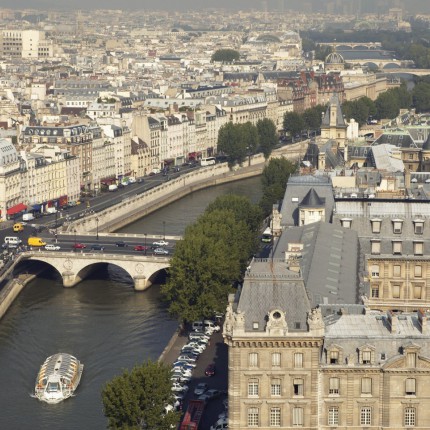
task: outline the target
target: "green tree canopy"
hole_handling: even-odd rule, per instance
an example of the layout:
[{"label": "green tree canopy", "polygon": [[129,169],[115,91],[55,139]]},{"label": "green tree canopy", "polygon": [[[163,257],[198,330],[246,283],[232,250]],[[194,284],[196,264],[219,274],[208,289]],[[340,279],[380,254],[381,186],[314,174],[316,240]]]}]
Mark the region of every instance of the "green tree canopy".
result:
[{"label": "green tree canopy", "polygon": [[322,113],[326,112],[326,107],[322,105],[318,105],[316,106],[305,110],[303,114],[303,119],[305,124],[305,128],[309,130],[316,130],[320,128],[321,127],[322,117]]},{"label": "green tree canopy", "polygon": [[256,127],[250,122],[243,124],[234,124],[230,122],[221,127],[218,134],[218,138],[217,147],[220,152],[226,154],[229,165],[232,166],[237,163],[241,164],[245,160],[246,156],[254,153],[258,145],[258,132]]},{"label": "green tree canopy", "polygon": [[118,429],[139,430],[143,427],[149,430],[170,430],[172,426],[176,426],[180,416],[178,412],[171,411],[166,413],[165,406],[173,403],[173,395],[171,389],[171,367],[162,363],[149,360],[145,363],[134,367],[131,372],[127,371],[106,383],[102,390],[102,398],[105,415],[108,419],[108,425],[110,429]]},{"label": "green tree canopy", "polygon": [[415,106],[418,112],[430,111],[430,83],[423,82],[419,82],[414,88],[412,93],[414,106]]},{"label": "green tree canopy", "polygon": [[240,53],[237,51],[233,49],[219,49],[212,55],[211,60],[213,62],[219,62],[230,63],[234,61],[238,61],[240,57]]},{"label": "green tree canopy", "polygon": [[302,115],[301,115],[296,112],[286,112],[284,116],[283,125],[283,127],[285,131],[291,133],[289,134],[293,137],[293,139],[296,134],[300,134],[306,127],[305,122]]},{"label": "green tree canopy", "polygon": [[183,239],[177,243],[169,271],[169,278],[166,284],[161,287],[161,292],[169,304],[169,312],[183,321],[191,321],[204,318],[216,312],[224,311],[227,304],[227,299],[234,283],[241,279],[241,275],[246,266],[249,257],[252,253],[255,242],[255,233],[250,230],[244,221],[237,221],[234,211],[217,209],[202,215],[196,223],[187,227]]},{"label": "green tree canopy", "polygon": [[260,149],[264,156],[267,161],[273,149],[278,142],[278,137],[275,125],[273,121],[267,118],[257,121],[257,127],[258,135],[259,139]]},{"label": "green tree canopy", "polygon": [[395,94],[392,90],[388,91],[380,94],[376,100],[375,103],[377,110],[377,117],[380,119],[389,119],[394,118],[398,115],[400,110],[400,106],[399,101]]},{"label": "green tree canopy", "polygon": [[360,126],[366,123],[369,116],[369,103],[361,99],[350,101],[345,101],[342,105],[342,111],[348,121],[352,119],[352,118],[358,122]]},{"label": "green tree canopy", "polygon": [[285,192],[287,182],[290,175],[296,171],[297,166],[289,160],[283,158],[272,158],[264,169],[262,175],[263,196],[260,202],[260,206],[262,209],[265,216],[269,215],[271,213],[273,204],[283,199]]}]

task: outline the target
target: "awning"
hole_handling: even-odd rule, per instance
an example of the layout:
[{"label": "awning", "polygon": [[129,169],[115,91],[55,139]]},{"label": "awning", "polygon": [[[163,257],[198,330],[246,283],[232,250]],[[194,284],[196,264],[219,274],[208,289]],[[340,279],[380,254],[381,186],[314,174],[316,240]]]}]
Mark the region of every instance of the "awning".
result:
[{"label": "awning", "polygon": [[7,210],[7,215],[13,215],[20,212],[25,211],[27,208],[27,206],[22,203],[20,203],[8,209]]},{"label": "awning", "polygon": [[39,211],[41,210],[41,204],[33,204],[32,207],[32,209],[27,208],[30,210]]}]

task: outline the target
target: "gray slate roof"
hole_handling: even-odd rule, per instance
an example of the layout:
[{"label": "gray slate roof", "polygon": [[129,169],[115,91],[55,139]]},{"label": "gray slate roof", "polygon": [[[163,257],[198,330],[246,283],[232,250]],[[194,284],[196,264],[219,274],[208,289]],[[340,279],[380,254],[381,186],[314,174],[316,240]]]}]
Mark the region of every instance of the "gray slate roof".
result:
[{"label": "gray slate roof", "polygon": [[325,128],[330,127],[330,117],[331,107],[332,105],[336,105],[337,112],[336,121],[336,127],[339,128],[347,128],[342,112],[341,106],[339,100],[339,99],[335,93],[331,98],[321,124],[321,128]]},{"label": "gray slate roof", "polygon": [[288,243],[302,243],[303,247],[301,263],[302,274],[311,303],[312,307],[322,303],[356,303],[358,283],[357,277],[358,261],[358,237],[355,231],[323,222],[319,222],[300,227],[286,229],[275,244],[274,258],[282,258],[288,247]]},{"label": "gray slate roof", "polygon": [[[245,331],[264,331],[266,325],[268,313],[273,310],[278,309],[285,312],[288,329],[290,331],[307,331],[307,315],[310,310],[310,305],[304,285],[303,279],[295,272],[288,270],[287,265],[283,259],[253,259],[250,269],[246,274],[239,300],[237,310],[243,312],[245,316]],[[253,322],[258,322],[259,326],[258,330],[253,329]]]},{"label": "gray slate roof", "polygon": [[299,205],[299,207],[307,207],[314,208],[321,207],[325,206],[325,198],[320,198],[316,192],[314,188],[311,188],[302,201]]},{"label": "gray slate roof", "polygon": [[296,175],[289,177],[281,209],[282,218],[281,222],[283,226],[297,226],[299,222],[299,212],[298,207],[305,197],[311,188],[313,188],[320,198],[325,200],[326,209],[325,212],[325,220],[330,222],[335,202],[334,199],[331,179],[327,176],[322,176],[304,175],[302,176]]}]

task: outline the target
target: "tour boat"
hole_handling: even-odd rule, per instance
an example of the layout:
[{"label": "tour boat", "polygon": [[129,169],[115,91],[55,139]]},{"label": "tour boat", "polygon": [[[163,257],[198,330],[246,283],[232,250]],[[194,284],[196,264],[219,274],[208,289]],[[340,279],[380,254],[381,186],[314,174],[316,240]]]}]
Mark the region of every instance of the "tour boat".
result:
[{"label": "tour boat", "polygon": [[36,380],[35,391],[35,397],[42,401],[52,404],[58,403],[72,396],[79,384],[84,366],[72,355],[65,353],[58,353],[47,358],[40,369]]}]

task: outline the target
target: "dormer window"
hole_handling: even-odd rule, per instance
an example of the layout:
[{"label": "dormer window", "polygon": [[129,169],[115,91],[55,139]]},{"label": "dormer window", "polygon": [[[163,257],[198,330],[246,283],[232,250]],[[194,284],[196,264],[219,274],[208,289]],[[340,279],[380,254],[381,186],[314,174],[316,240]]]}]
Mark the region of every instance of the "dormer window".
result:
[{"label": "dormer window", "polygon": [[421,241],[414,241],[413,243],[414,255],[423,255],[423,249],[424,243]]},{"label": "dormer window", "polygon": [[393,241],[392,244],[392,250],[394,255],[398,255],[402,254],[402,241]]},{"label": "dormer window", "polygon": [[369,365],[373,363],[374,361],[374,350],[369,346],[365,346],[359,349],[359,363],[361,364],[365,364]]},{"label": "dormer window", "polygon": [[424,227],[424,220],[418,219],[413,221],[414,225],[414,233],[420,235],[424,234],[423,233]]},{"label": "dormer window", "polygon": [[380,219],[371,219],[372,233],[376,234],[380,233],[381,229],[381,224],[382,220]]},{"label": "dormer window", "polygon": [[399,219],[394,219],[393,222],[393,233],[396,234],[401,234],[402,232],[403,220]]},{"label": "dormer window", "polygon": [[371,240],[371,253],[374,254],[379,255],[381,251],[381,241],[379,240]]},{"label": "dormer window", "polygon": [[350,218],[344,218],[340,219],[340,220],[342,227],[350,229],[352,224],[352,219]]}]

